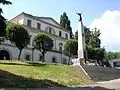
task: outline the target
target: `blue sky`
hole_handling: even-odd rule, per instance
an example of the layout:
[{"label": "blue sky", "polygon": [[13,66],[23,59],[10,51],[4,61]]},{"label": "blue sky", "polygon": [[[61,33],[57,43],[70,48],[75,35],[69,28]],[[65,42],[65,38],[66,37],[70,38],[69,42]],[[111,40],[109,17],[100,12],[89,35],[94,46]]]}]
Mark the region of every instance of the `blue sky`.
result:
[{"label": "blue sky", "polygon": [[[83,20],[84,24],[88,26],[91,25],[96,18],[100,18],[107,10],[112,10],[110,11],[118,10],[119,12],[120,8],[120,4],[119,6],[120,1],[118,0],[9,0],[14,4],[7,6],[2,6],[4,14],[3,14],[6,18],[10,20],[12,18],[18,14],[22,12],[26,12],[37,16],[43,16],[52,17],[59,22],[60,16],[63,12],[66,12],[68,14],[69,18],[71,21],[71,25],[73,29],[73,33],[74,32],[77,30],[78,24],[78,15],[77,17],[76,12],[83,12]],[[117,52],[118,48],[114,50],[115,52],[116,50]],[[109,50],[113,50],[112,47],[111,49],[107,49]],[[120,52],[120,47],[119,49]]]},{"label": "blue sky", "polygon": [[100,17],[100,15],[104,13],[107,10],[113,10],[120,9],[119,2],[120,2],[119,0],[113,1],[115,0],[58,0],[60,1],[56,0],[9,0],[14,4],[9,6],[5,6],[3,7],[4,11],[4,14],[6,18],[10,19],[16,15],[22,12],[27,12],[34,15],[43,16],[48,16],[52,17],[59,22],[59,18],[62,13],[65,12],[67,13],[71,21],[72,27],[73,27],[73,31],[75,31],[77,29],[77,25],[78,21],[77,23],[78,16],[77,18],[76,12],[83,12],[84,24],[88,25],[92,22],[94,18]]}]

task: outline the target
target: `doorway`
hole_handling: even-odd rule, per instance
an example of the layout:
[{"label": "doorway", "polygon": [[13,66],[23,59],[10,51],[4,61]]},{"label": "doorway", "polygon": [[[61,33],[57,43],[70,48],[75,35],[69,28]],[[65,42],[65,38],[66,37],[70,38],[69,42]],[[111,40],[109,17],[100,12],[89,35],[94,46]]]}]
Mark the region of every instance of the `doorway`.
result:
[{"label": "doorway", "polygon": [[9,51],[4,50],[0,50],[0,60],[10,60],[10,56],[8,52]]}]

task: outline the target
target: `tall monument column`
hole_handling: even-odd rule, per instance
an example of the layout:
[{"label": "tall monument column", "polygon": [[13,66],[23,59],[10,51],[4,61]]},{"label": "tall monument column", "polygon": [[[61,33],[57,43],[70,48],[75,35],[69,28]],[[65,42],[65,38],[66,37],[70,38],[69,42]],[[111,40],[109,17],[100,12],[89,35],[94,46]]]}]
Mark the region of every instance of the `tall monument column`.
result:
[{"label": "tall monument column", "polygon": [[78,62],[80,63],[81,60],[85,60],[86,58],[86,50],[85,37],[84,28],[82,20],[82,16],[80,15],[83,13],[76,13],[79,15],[80,19],[79,19],[78,32]]}]

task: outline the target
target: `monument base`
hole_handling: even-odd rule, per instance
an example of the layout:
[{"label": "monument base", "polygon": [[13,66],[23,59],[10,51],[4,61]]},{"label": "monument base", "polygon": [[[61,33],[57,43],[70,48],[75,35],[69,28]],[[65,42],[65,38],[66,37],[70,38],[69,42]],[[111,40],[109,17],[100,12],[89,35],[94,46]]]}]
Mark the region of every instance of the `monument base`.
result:
[{"label": "monument base", "polygon": [[84,64],[85,59],[83,58],[78,59],[80,58],[75,58],[77,59],[72,59],[72,62],[74,66],[77,65],[84,65],[85,63]]}]

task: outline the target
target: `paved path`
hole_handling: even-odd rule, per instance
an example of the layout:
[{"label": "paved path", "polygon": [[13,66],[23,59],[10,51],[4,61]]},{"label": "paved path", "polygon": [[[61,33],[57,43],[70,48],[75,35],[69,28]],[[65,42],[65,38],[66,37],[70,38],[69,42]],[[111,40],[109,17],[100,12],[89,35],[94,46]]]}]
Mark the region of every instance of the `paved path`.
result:
[{"label": "paved path", "polygon": [[101,82],[97,82],[99,83],[96,85],[92,85],[95,86],[100,86],[110,89],[120,90],[120,79],[117,79],[113,80]]}]

